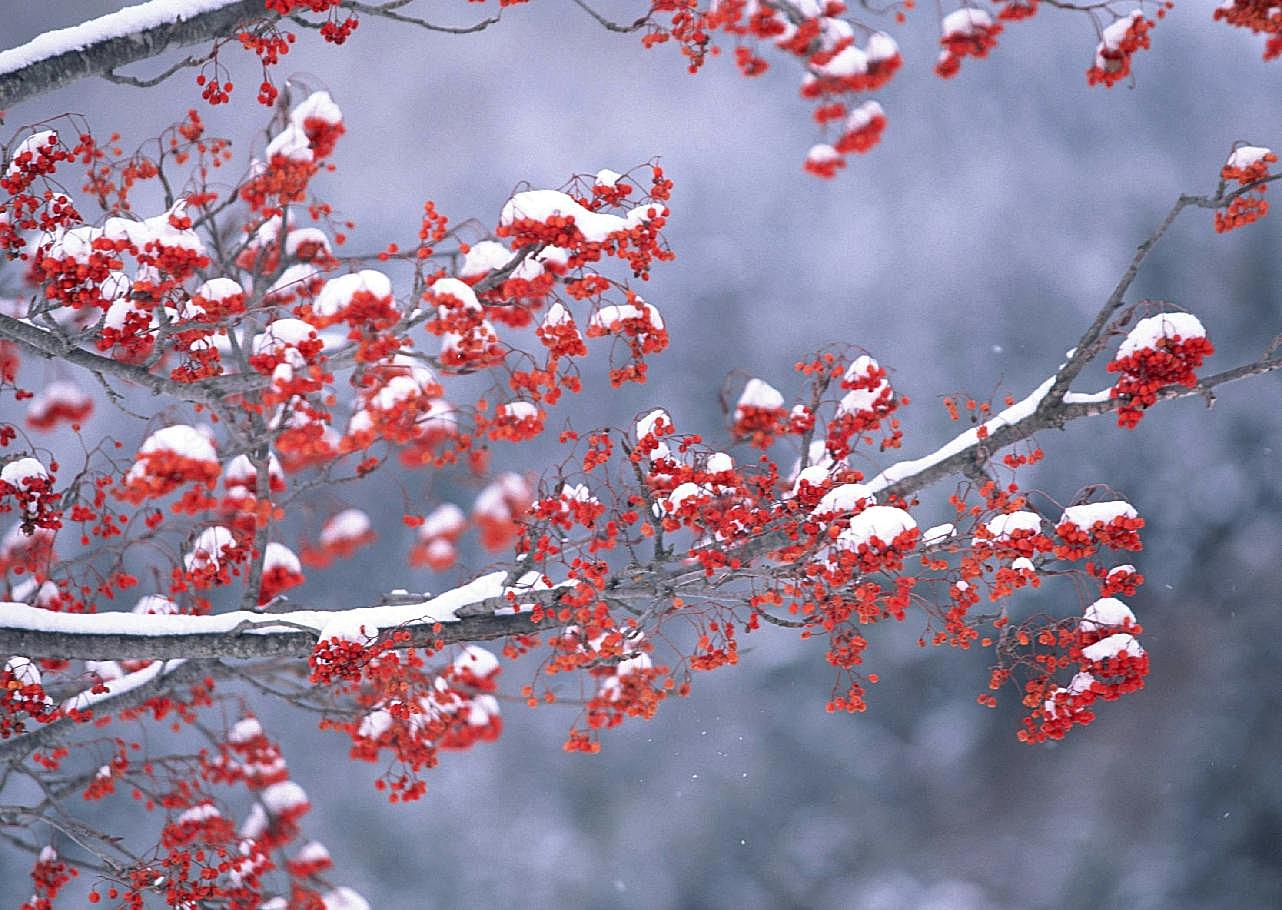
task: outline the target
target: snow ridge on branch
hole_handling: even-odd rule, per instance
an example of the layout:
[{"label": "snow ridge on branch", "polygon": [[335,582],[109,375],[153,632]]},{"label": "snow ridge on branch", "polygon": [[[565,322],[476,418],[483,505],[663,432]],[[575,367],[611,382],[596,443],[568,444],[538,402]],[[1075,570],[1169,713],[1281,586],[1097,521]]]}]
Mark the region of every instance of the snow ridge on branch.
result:
[{"label": "snow ridge on branch", "polygon": [[24,45],[0,52],[0,113],[15,103],[92,75],[104,75],[116,68],[161,54],[167,48],[187,46],[232,33],[246,20],[268,17],[265,0],[150,0],[72,27],[44,33]]}]

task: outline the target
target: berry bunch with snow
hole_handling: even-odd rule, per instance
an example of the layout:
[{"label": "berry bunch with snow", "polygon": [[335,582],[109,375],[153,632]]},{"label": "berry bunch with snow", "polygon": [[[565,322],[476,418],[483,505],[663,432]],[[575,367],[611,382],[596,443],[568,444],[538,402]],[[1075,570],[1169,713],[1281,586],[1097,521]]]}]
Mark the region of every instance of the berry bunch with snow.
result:
[{"label": "berry bunch with snow", "polygon": [[1137,50],[1150,48],[1149,30],[1156,24],[1151,20],[1146,18],[1140,10],[1134,10],[1127,16],[1119,18],[1102,31],[1092,67],[1087,72],[1088,84],[1110,87],[1131,75],[1131,58]]},{"label": "berry bunch with snow", "polygon": [[983,10],[963,6],[942,18],[940,43],[942,48],[935,67],[936,74],[947,80],[959,74],[962,60],[968,56],[982,60],[996,45],[997,36],[1003,31],[1002,23],[993,21],[990,15]]},{"label": "berry bunch with snow", "polygon": [[1214,350],[1200,321],[1191,314],[1175,312],[1160,314],[1140,320],[1128,334],[1113,360],[1107,365],[1108,372],[1120,374],[1110,393],[1110,397],[1123,401],[1118,410],[1118,425],[1131,429],[1138,424],[1145,410],[1155,404],[1159,392],[1168,386],[1177,385],[1192,389],[1197,383],[1196,371]]},{"label": "berry bunch with snow", "polygon": [[1268,183],[1260,182],[1269,178],[1269,165],[1277,163],[1278,157],[1272,150],[1264,147],[1248,145],[1241,145],[1234,148],[1221,171],[1221,180],[1234,181],[1242,188],[1251,187],[1243,193],[1240,189],[1225,208],[1215,212],[1214,225],[1217,232],[1224,233],[1258,220],[1267,215],[1269,208],[1265,195]]}]

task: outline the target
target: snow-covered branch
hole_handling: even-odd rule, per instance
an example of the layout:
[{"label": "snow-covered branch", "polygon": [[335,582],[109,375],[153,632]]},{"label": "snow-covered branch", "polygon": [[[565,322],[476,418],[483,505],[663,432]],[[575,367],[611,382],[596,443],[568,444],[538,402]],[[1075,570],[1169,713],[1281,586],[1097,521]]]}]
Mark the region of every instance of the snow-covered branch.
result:
[{"label": "snow-covered branch", "polygon": [[88,76],[106,74],[118,67],[156,56],[172,47],[186,46],[234,34],[239,25],[249,20],[268,17],[265,0],[152,0],[68,28],[48,32],[21,46],[0,52],[0,113],[16,103]]},{"label": "snow-covered branch", "polygon": [[[421,646],[435,642],[459,643],[494,639],[533,631],[528,616],[514,610],[509,588],[503,587],[504,572],[490,574],[434,597],[337,611],[299,610],[271,613],[238,611],[215,615],[139,615],[128,613],[75,614],[54,612],[16,603],[0,603],[0,653],[97,660],[137,659],[306,657],[320,639],[342,634],[355,634],[373,638],[393,631],[410,633],[403,646]],[[521,604],[552,603],[560,592],[521,590]]]}]

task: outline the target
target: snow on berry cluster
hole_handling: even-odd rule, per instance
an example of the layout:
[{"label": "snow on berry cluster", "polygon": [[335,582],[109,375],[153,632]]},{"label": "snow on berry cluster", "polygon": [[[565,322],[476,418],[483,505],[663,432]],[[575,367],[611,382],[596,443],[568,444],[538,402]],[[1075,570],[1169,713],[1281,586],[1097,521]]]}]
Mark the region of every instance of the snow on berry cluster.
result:
[{"label": "snow on berry cluster", "polygon": [[1153,21],[1145,17],[1141,11],[1135,10],[1127,16],[1118,19],[1104,29],[1097,47],[1093,66],[1086,72],[1089,85],[1102,85],[1110,87],[1131,75],[1131,58],[1136,51],[1150,47],[1149,31],[1154,25]]},{"label": "snow on berry cluster", "polygon": [[1141,319],[1130,331],[1107,368],[1109,372],[1120,374],[1117,381],[1110,391],[1110,396],[1122,402],[1118,412],[1118,425],[1129,428],[1136,426],[1142,418],[1144,411],[1156,403],[1159,392],[1168,386],[1177,385],[1192,389],[1197,383],[1196,371],[1214,350],[1200,321],[1191,314],[1172,312]]},{"label": "snow on berry cluster", "polygon": [[1220,176],[1223,181],[1235,181],[1239,186],[1239,193],[1235,194],[1227,206],[1215,212],[1214,225],[1217,232],[1224,233],[1263,218],[1268,213],[1269,207],[1266,197],[1267,183],[1260,182],[1269,177],[1269,166],[1278,162],[1278,156],[1270,148],[1248,145],[1241,145],[1234,148],[1221,170]]}]

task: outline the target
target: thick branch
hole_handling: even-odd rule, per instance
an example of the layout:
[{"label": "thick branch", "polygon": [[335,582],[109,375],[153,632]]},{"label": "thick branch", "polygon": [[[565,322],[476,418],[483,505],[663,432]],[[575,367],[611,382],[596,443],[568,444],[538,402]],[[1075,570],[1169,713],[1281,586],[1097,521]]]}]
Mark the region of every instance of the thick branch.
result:
[{"label": "thick branch", "polygon": [[[403,646],[467,643],[535,632],[527,613],[495,615],[514,604],[508,594],[465,597],[468,587],[491,591],[484,578],[430,601],[411,598],[409,603],[356,608],[335,612],[300,610],[272,614],[241,612],[209,616],[135,616],[131,614],[61,614],[13,603],[0,609],[0,653],[66,659],[141,659],[306,657],[312,652],[325,627],[333,618],[348,617],[355,628],[364,623],[384,637],[395,631],[410,633]],[[1053,382],[1052,376],[1027,397],[985,423],[986,434],[981,439],[978,428],[970,428],[930,455],[891,466],[869,482],[872,491],[906,497],[939,481],[984,463],[994,453],[1046,429],[1060,428],[1070,420],[1109,413],[1121,406],[1122,400],[1103,394],[1072,396],[1046,413],[1037,408]],[[610,598],[651,597],[691,569],[683,564],[666,567],[657,565],[616,575],[605,585]],[[1272,355],[1205,378],[1194,387],[1170,386],[1158,393],[1161,400],[1209,395],[1222,384],[1282,369],[1282,357]],[[735,554],[750,559],[784,543],[768,534],[744,543]],[[519,603],[552,605],[564,594],[562,589],[517,592]]]},{"label": "thick branch", "polygon": [[266,11],[265,0],[152,0],[72,27],[46,33],[23,45],[0,53],[0,114],[13,104],[92,75],[104,75],[121,66],[153,57],[172,47],[186,46],[235,34],[241,24],[252,19],[275,18]]},{"label": "thick branch", "polygon": [[166,395],[178,400],[218,405],[226,395],[245,390],[251,386],[245,377],[220,377],[195,383],[183,383],[151,373],[142,367],[103,356],[82,348],[51,332],[0,313],[0,338],[8,339],[43,357],[57,359],[83,368],[99,375],[109,375],[126,380],[158,395]]},{"label": "thick branch", "polygon": [[[209,616],[134,616],[130,614],[55,614],[15,604],[0,607],[0,653],[72,659],[137,659],[305,657],[311,654],[327,621],[346,613],[359,622],[366,614],[371,630],[410,632],[406,646],[421,646],[439,642],[449,644],[496,639],[535,631],[527,614],[494,615],[496,610],[513,605],[506,596],[479,599],[459,608],[460,618],[438,622],[432,618],[431,600],[417,608],[376,606],[337,612],[301,610],[276,614],[238,613]],[[563,592],[543,590],[520,593],[521,603],[551,603]],[[386,611],[395,609],[407,617],[405,622],[389,623]]]}]

